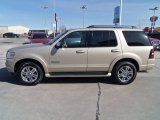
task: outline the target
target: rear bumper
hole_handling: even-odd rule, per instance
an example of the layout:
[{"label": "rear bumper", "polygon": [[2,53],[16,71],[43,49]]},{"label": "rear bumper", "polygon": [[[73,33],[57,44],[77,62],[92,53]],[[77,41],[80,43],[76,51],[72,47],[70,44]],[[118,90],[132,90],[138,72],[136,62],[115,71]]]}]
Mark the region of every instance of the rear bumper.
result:
[{"label": "rear bumper", "polygon": [[150,59],[149,58],[148,63],[147,65],[141,65],[139,69],[139,71],[147,71],[153,69],[153,68],[155,65],[155,59]]},{"label": "rear bumper", "polygon": [[155,65],[155,59],[149,59],[148,61],[147,70],[149,70],[153,69],[153,68]]}]

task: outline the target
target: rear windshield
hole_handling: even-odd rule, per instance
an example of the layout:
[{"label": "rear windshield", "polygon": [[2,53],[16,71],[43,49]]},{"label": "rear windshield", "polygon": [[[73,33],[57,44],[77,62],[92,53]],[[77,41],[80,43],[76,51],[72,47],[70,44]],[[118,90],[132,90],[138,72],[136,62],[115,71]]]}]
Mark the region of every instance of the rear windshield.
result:
[{"label": "rear windshield", "polygon": [[151,46],[151,44],[147,35],[142,31],[123,31],[123,34],[125,38],[128,45],[129,46]]},{"label": "rear windshield", "polygon": [[45,34],[34,34],[33,37],[33,39],[40,39],[47,38],[47,35]]}]

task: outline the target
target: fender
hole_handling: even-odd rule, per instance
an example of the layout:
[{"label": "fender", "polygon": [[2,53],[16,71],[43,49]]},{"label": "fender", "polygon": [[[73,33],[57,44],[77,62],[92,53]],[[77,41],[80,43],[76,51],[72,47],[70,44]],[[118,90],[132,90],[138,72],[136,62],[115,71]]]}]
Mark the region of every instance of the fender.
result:
[{"label": "fender", "polygon": [[14,61],[13,66],[15,66],[15,64],[19,61],[27,59],[30,59],[38,61],[43,67],[45,73],[48,73],[48,69],[46,68],[48,68],[46,63],[48,62],[43,58],[43,57],[36,54],[25,54],[25,56],[16,56],[15,63]]},{"label": "fender", "polygon": [[109,71],[107,72],[111,73],[114,67],[117,62],[122,61],[126,59],[130,59],[134,60],[138,63],[139,67],[142,65],[142,61],[139,56],[133,53],[125,53],[121,56],[119,56],[114,59],[111,64],[109,68]]}]

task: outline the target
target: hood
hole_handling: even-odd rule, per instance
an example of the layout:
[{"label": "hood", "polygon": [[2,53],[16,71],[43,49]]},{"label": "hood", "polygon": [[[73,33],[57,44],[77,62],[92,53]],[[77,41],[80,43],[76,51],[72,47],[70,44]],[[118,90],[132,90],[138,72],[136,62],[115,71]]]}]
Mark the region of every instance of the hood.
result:
[{"label": "hood", "polygon": [[16,47],[10,49],[8,50],[15,51],[21,49],[34,48],[36,48],[48,46],[47,44],[37,43],[39,44],[27,44]]}]

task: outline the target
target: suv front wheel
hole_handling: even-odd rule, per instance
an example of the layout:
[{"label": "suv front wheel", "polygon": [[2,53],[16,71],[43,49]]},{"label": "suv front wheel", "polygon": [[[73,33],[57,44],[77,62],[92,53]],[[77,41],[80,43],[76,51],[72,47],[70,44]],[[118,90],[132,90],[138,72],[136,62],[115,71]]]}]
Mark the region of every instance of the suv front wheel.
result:
[{"label": "suv front wheel", "polygon": [[129,62],[121,62],[117,64],[114,68],[112,73],[112,77],[116,83],[124,85],[128,84],[134,81],[136,77],[137,73],[137,70],[134,64]]},{"label": "suv front wheel", "polygon": [[30,85],[35,85],[42,81],[44,75],[42,70],[37,64],[30,62],[25,62],[21,64],[18,70],[18,77],[23,84]]}]

